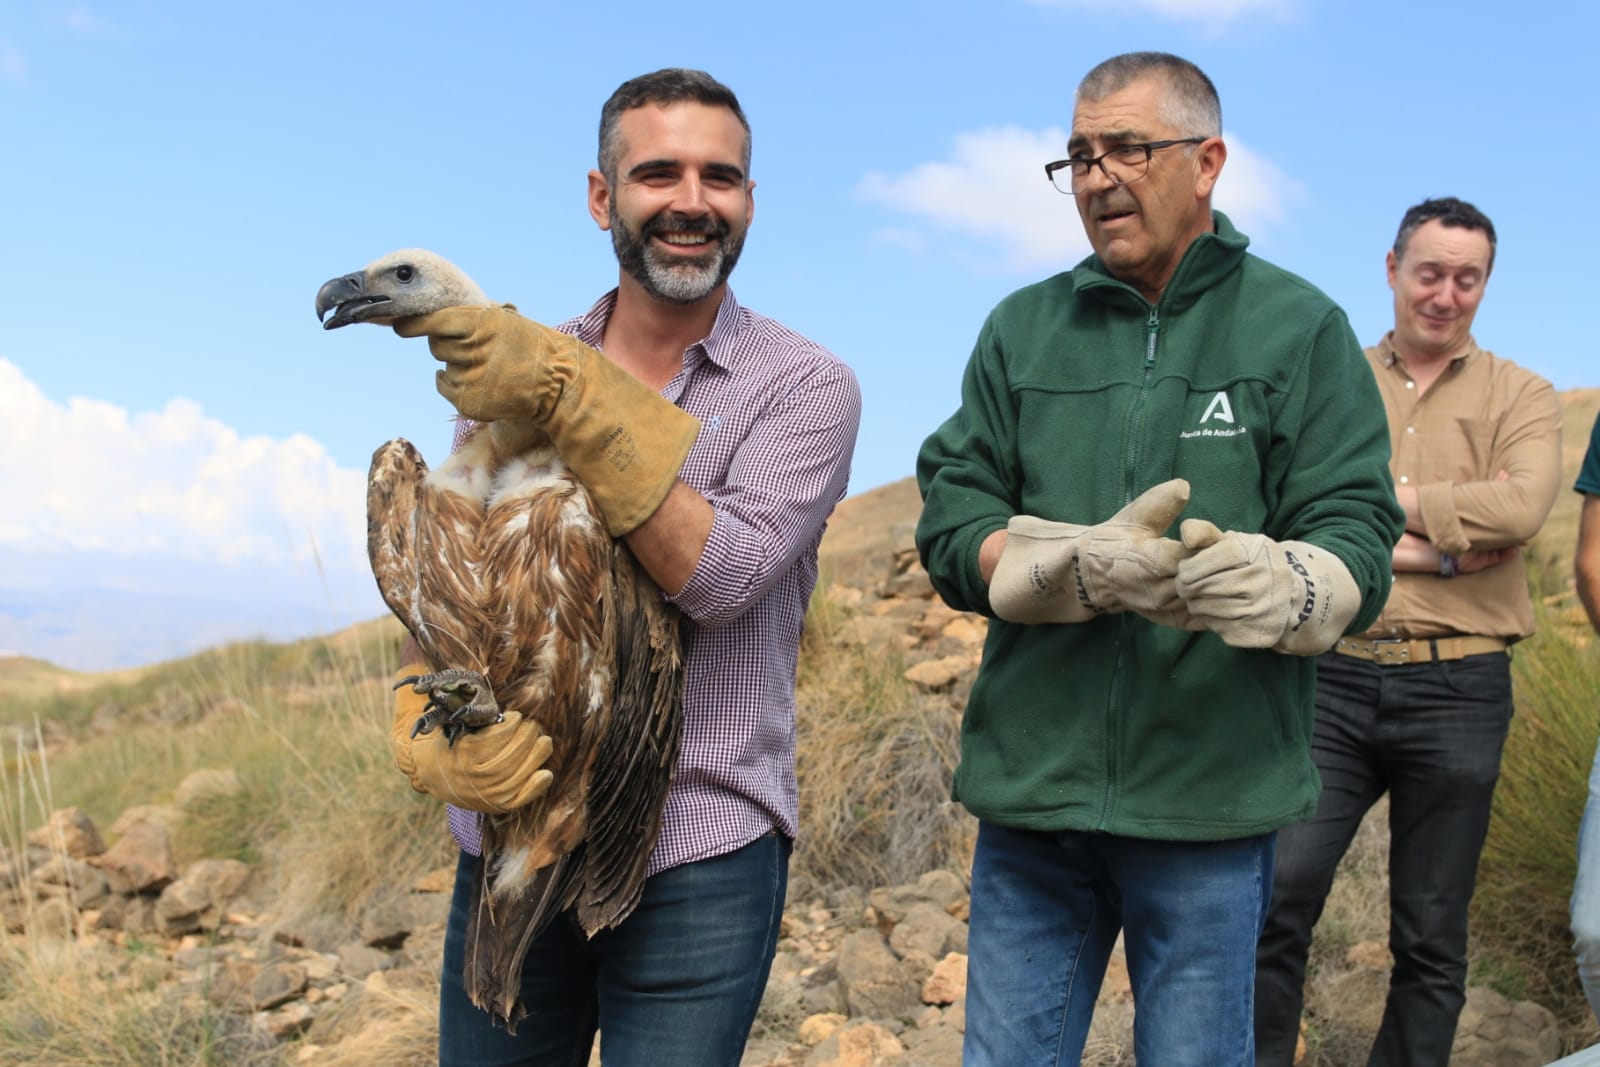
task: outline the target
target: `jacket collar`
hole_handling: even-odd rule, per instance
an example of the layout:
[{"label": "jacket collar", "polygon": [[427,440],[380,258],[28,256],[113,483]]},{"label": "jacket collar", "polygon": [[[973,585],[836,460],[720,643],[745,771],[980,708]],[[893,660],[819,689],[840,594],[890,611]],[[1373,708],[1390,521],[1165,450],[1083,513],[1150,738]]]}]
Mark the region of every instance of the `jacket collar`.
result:
[{"label": "jacket collar", "polygon": [[[1201,235],[1190,244],[1155,307],[1164,313],[1179,312],[1191,305],[1242,263],[1250,239],[1236,229],[1224,213],[1212,210],[1213,231]],[[1091,255],[1075,267],[1071,273],[1075,289],[1107,301],[1126,304],[1130,297],[1138,309],[1148,309],[1153,306],[1132,286],[1113,277],[1096,255]]]}]

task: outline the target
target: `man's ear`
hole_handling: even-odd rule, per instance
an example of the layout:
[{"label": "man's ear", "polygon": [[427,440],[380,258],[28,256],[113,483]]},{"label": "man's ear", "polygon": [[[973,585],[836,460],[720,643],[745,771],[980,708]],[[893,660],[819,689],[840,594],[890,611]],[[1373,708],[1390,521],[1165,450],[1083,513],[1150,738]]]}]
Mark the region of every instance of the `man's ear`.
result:
[{"label": "man's ear", "polygon": [[1195,152],[1196,172],[1196,198],[1203,200],[1210,196],[1226,162],[1228,148],[1221,137],[1214,137],[1200,144]]},{"label": "man's ear", "polygon": [[587,201],[589,212],[601,230],[610,230],[610,207],[611,189],[603,174],[598,170],[591,169],[588,173],[587,180],[588,184]]}]

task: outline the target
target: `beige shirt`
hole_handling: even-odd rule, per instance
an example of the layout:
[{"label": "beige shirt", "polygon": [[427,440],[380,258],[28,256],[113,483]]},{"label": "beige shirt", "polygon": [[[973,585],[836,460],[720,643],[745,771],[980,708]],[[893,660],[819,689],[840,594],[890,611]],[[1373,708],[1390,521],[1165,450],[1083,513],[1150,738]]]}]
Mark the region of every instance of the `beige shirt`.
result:
[{"label": "beige shirt", "polygon": [[[1427,537],[1442,553],[1451,554],[1526,543],[1543,524],[1557,496],[1561,477],[1561,408],[1552,385],[1542,378],[1473,344],[1465,355],[1454,359],[1422,397],[1393,346],[1391,334],[1366,352],[1383,397],[1391,434],[1391,471],[1396,485],[1416,487]],[[1386,606],[1366,638],[1422,637],[1462,634],[1520,639],[1534,633],[1533,617],[1523,556],[1518,556],[1473,574],[1447,578],[1428,573],[1398,572]],[[1502,470],[1509,480],[1496,480]]]}]

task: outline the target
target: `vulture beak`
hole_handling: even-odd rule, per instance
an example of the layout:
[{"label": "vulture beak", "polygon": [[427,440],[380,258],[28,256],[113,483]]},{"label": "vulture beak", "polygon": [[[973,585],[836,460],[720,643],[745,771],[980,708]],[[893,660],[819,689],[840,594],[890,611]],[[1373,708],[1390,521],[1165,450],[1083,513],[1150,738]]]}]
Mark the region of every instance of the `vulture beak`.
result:
[{"label": "vulture beak", "polygon": [[[378,317],[369,310],[390,302],[390,297],[368,293],[366,289],[366,276],[364,271],[357,271],[328,281],[319,289],[316,299],[317,314],[325,329],[333,329]],[[325,317],[330,309],[334,312],[331,317]]]}]

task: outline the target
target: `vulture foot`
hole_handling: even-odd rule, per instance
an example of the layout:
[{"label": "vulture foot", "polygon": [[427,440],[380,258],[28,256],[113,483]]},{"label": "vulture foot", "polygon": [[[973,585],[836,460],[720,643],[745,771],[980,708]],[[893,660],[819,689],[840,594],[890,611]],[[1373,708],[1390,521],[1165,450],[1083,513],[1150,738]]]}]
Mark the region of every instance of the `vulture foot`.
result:
[{"label": "vulture foot", "polygon": [[442,728],[447,744],[452,745],[463,733],[500,722],[503,716],[488,682],[477,672],[458,669],[448,669],[434,673],[401,679],[394,688],[410,684],[414,692],[427,694],[429,699],[424,706],[424,713],[413,727],[411,737],[429,733],[436,728]]}]

